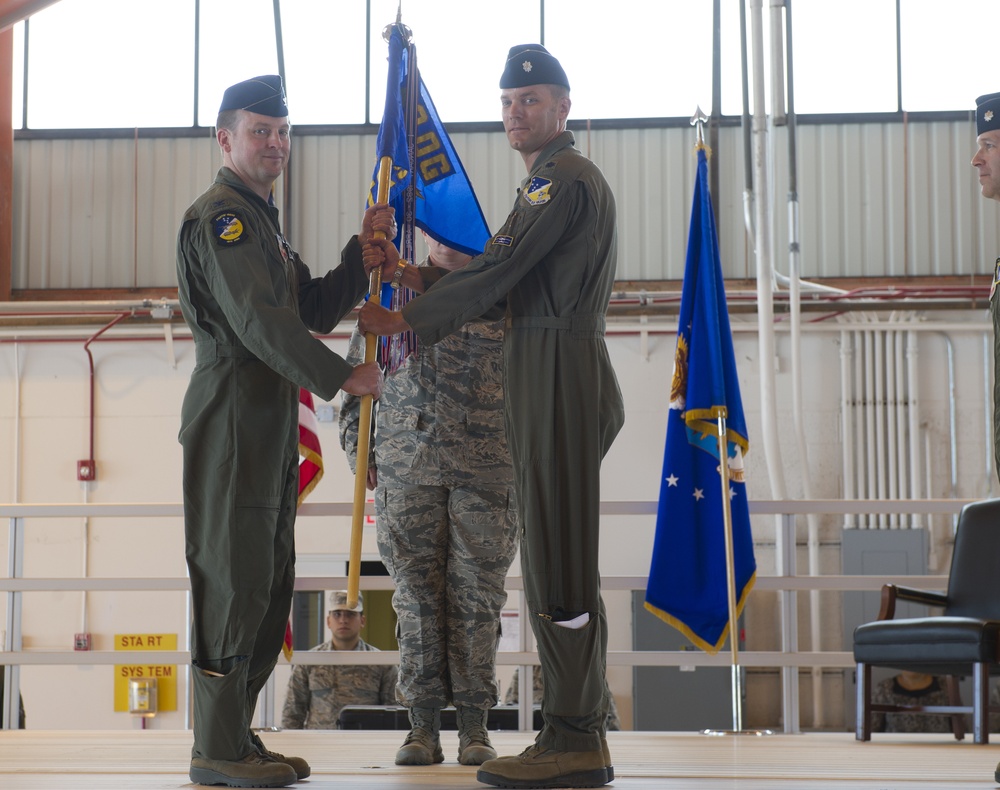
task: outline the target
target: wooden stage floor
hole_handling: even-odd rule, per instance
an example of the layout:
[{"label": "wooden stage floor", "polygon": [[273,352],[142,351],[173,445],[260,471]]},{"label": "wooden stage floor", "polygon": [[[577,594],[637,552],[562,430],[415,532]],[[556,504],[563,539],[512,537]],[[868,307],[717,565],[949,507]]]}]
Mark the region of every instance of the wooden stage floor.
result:
[{"label": "wooden stage floor", "polygon": [[[711,736],[692,733],[613,732],[608,735],[617,779],[610,785],[619,790],[955,790],[997,787],[993,777],[1000,749],[951,740],[939,735],[876,735],[872,742],[858,743],[851,733],[753,736],[744,734]],[[167,790],[193,787],[187,777],[191,740],[189,731],[0,731],[0,789],[7,790]],[[313,776],[293,786],[305,790],[419,790],[482,790],[485,786],[475,781],[475,768],[460,766],[455,759],[458,738],[453,731],[442,734],[447,762],[433,767],[396,767],[392,759],[404,733],[393,731],[287,731],[262,734],[266,745],[275,751],[303,756],[312,764]],[[519,752],[533,737],[531,733],[503,732],[490,734],[501,755]]]}]

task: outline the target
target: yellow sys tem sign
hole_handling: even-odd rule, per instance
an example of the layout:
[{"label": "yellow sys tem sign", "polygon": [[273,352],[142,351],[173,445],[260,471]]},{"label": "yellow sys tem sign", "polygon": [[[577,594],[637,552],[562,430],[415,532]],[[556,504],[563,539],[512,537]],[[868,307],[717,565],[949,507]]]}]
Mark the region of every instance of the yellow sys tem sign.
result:
[{"label": "yellow sys tem sign", "polygon": [[[175,665],[154,665],[135,661],[131,663],[115,665],[114,696],[114,711],[119,712],[129,712],[129,680],[133,678],[157,679],[158,711],[175,711],[177,707],[177,669]],[[177,634],[115,634],[115,649],[123,651],[171,651],[177,649]]]}]

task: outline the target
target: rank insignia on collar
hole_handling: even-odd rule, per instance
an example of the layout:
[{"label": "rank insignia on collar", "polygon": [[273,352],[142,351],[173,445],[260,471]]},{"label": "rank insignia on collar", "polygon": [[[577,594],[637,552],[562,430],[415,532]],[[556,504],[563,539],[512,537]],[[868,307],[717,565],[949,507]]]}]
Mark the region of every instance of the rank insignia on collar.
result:
[{"label": "rank insignia on collar", "polygon": [[535,175],[531,180],[523,194],[526,200],[532,205],[541,205],[548,202],[551,198],[549,191],[552,181]]},{"label": "rank insignia on collar", "polygon": [[218,243],[227,246],[237,244],[243,240],[244,228],[242,221],[238,215],[232,212],[224,212],[215,216],[212,220],[213,232]]},{"label": "rank insignia on collar", "polygon": [[513,237],[509,235],[498,234],[492,239],[492,244],[506,246],[512,246],[513,242]]}]

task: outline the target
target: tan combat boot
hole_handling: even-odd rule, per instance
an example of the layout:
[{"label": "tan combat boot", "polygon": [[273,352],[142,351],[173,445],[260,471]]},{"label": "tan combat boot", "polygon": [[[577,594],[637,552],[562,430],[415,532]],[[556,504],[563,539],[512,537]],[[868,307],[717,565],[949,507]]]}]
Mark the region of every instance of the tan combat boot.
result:
[{"label": "tan combat boot", "polygon": [[440,741],[440,708],[409,708],[408,712],[411,725],[411,729],[396,755],[395,765],[430,765],[445,761]]},{"label": "tan combat boot", "polygon": [[223,785],[231,787],[254,788],[266,788],[285,787],[295,783],[297,779],[295,771],[292,767],[282,762],[278,762],[264,754],[255,751],[238,761],[213,760],[199,757],[192,758],[189,773],[189,777],[193,783],[204,785]]},{"label": "tan combat boot", "polygon": [[533,745],[517,756],[503,757],[485,762],[477,773],[477,780],[482,783],[517,790],[533,788],[590,788],[604,786],[609,782],[604,750],[566,752],[544,749],[537,745]]},{"label": "tan combat boot", "polygon": [[480,765],[488,760],[497,759],[497,753],[493,748],[489,739],[486,727],[488,710],[482,710],[466,706],[456,706],[456,714],[459,736],[459,749],[458,760],[463,765]]},{"label": "tan combat boot", "polygon": [[259,737],[256,733],[251,733],[252,739],[259,751],[277,762],[289,765],[295,772],[298,780],[305,779],[311,775],[311,768],[306,760],[300,757],[292,756],[287,756],[267,749]]}]

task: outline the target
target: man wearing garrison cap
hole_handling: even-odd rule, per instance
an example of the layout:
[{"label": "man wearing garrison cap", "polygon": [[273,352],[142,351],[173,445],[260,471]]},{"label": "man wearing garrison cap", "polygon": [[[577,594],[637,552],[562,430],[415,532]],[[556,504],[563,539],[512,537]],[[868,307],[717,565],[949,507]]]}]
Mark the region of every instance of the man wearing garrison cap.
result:
[{"label": "man wearing garrison cap", "polygon": [[[1000,202],[1000,92],[980,96],[976,100],[977,151],[971,163],[978,171],[982,195]],[[996,471],[1000,477],[1000,383],[996,380],[1000,369],[1000,299],[998,295],[1000,280],[1000,256],[994,262],[989,302],[994,330],[994,383],[993,436]],[[1000,783],[1000,763],[995,770],[995,781]]]},{"label": "man wearing garrison cap", "polygon": [[[978,171],[982,195],[1000,202],[1000,92],[977,97],[976,106],[977,151],[971,163]],[[993,268],[989,303],[994,325],[994,356],[995,362],[994,377],[1000,369],[1000,307],[997,294],[1000,281],[1000,258],[997,258]],[[994,452],[997,463],[996,470],[1000,476],[1000,389],[994,384]],[[996,776],[1000,782],[1000,765]]]},{"label": "man wearing garrison cap", "polygon": [[[502,116],[509,145],[521,155],[527,170],[507,221],[488,243],[486,249],[463,269],[446,275],[430,288],[425,267],[404,267],[403,285],[423,293],[398,312],[389,312],[369,301],[360,314],[362,330],[389,335],[412,329],[423,343],[435,343],[500,303],[507,308],[504,347],[506,424],[514,469],[524,589],[545,681],[542,728],[533,744],[520,755],[485,761],[477,774],[479,782],[509,788],[599,787],[614,779],[605,737],[609,697],[605,676],[608,631],[598,571],[600,464],[624,422],[623,401],[605,343],[605,318],[617,266],[615,198],[598,167],[579,152],[565,123],[570,109],[569,82],[560,62],[539,44],[511,47],[500,81]],[[398,254],[390,243],[374,242],[385,251],[384,277],[396,269]]]},{"label": "man wearing garrison cap", "polygon": [[186,553],[192,592],[191,646],[194,732],[190,777],[196,784],[282,788],[310,774],[306,761],[269,752],[250,728],[257,697],[280,655],[291,604],[294,576],[294,521],[298,488],[298,412],[300,387],[329,400],[341,389],[356,395],[380,395],[383,375],[374,363],[353,367],[309,332],[329,332],[362,298],[369,284],[361,247],[377,231],[396,235],[391,208],[373,207],[364,214],[361,233],[347,242],[338,267],[315,279],[282,233],[271,189],[287,164],[290,148],[288,113],[281,77],[269,74],[239,83],[225,90],[215,132],[224,160],[212,186],[185,212],[177,239],[177,269],[180,304],[195,343],[195,364],[182,408],[183,488]]}]

